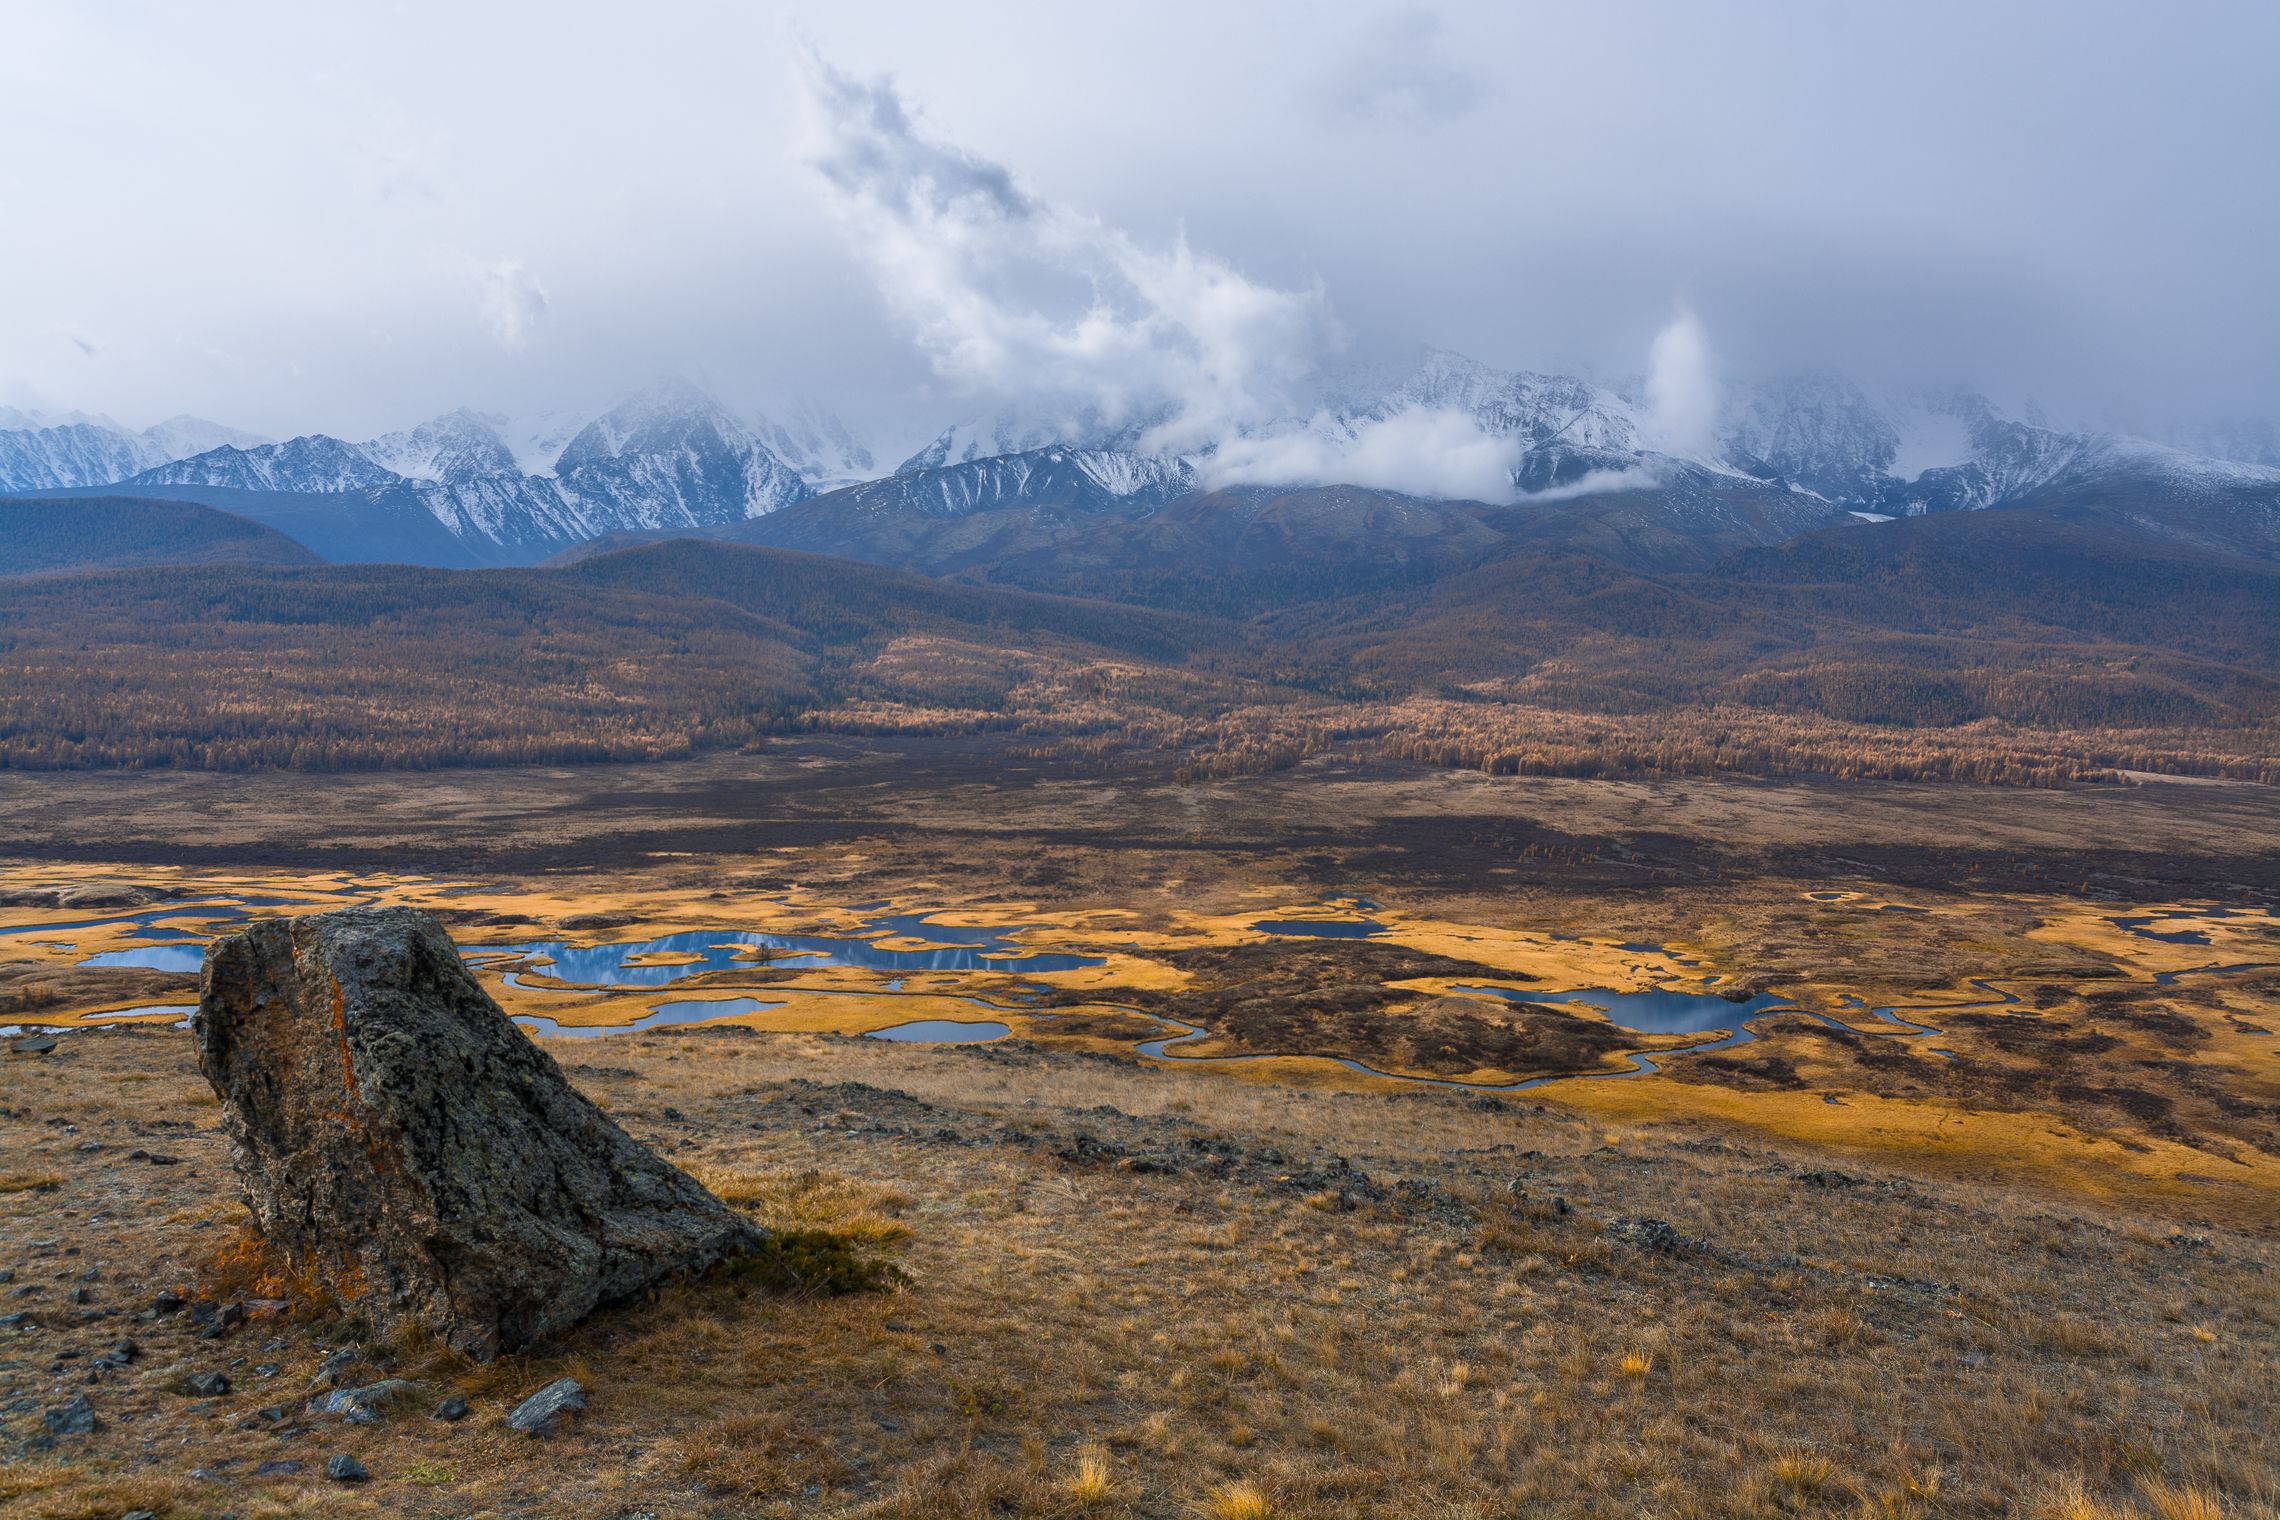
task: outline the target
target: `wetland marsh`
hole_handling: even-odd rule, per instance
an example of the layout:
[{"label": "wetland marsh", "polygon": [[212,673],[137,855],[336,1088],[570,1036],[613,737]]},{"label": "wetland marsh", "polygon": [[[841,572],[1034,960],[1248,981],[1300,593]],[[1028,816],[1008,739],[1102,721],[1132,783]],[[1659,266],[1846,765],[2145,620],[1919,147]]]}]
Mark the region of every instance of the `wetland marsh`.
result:
[{"label": "wetland marsh", "polygon": [[[41,1054],[0,1054],[0,1128],[21,1190],[0,1192],[0,1264],[37,1283],[39,1242],[72,1238],[104,1274],[206,1289],[240,1209],[181,1031],[205,940],[257,916],[368,901],[420,905],[444,922],[483,985],[615,1117],[767,1223],[866,1243],[910,1277],[888,1297],[754,1302],[702,1286],[605,1317],[505,1374],[382,1347],[398,1368],[482,1409],[574,1369],[599,1381],[570,1466],[474,1427],[449,1438],[448,1477],[351,1494],[268,1468],[292,1443],[193,1413],[163,1380],[204,1363],[170,1341],[108,1391],[136,1456],[79,1470],[40,1465],[23,1503],[198,1508],[224,1490],[249,1514],[404,1513],[416,1502],[713,1515],[1073,1514],[1069,1473],[1096,1450],[1117,1496],[1086,1512],[1175,1517],[1246,1481],[1301,1516],[1382,1513],[1432,1491],[1451,1515],[1666,1512],[1680,1495],[1718,1494],[1723,1513],[2058,1514],[2070,1482],[2133,1492],[2144,1472],[2248,1514],[2269,1488],[2280,1138],[2280,933],[2265,875],[2280,829],[2260,793],[2085,795],[2063,816],[2038,797],[1955,789],[1478,782],[1463,776],[1343,775],[1192,785],[896,775],[828,748],[692,794],[673,771],[290,782],[264,835],[213,778],[148,777],[139,814],[79,821],[91,844],[61,859],[40,797],[0,775],[0,818],[28,848],[0,868],[0,1028],[68,1031]],[[405,1422],[354,1437],[375,1473],[430,1472],[435,1438]],[[472,809],[495,826],[450,860],[428,853],[438,818]],[[264,1328],[296,1372],[329,1350],[312,1324]],[[213,821],[187,859],[170,797]],[[272,1394],[258,1376],[218,1407],[232,1420]],[[1336,833],[1304,822],[1326,795],[1349,815]],[[340,840],[331,860],[306,854],[294,829]]]}]

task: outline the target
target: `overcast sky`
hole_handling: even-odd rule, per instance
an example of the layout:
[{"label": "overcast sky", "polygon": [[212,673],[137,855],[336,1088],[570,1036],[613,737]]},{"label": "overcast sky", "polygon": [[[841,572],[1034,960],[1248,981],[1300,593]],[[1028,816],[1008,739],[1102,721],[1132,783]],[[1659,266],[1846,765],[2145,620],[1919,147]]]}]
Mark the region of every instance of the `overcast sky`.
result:
[{"label": "overcast sky", "polygon": [[1079,388],[1123,372],[1232,415],[1302,383],[1307,368],[1430,342],[1495,363],[1633,379],[1676,309],[1689,308],[1728,372],[1831,363],[1871,377],[1968,379],[2081,419],[2280,412],[2280,5],[2248,3],[1695,4],[909,4],[844,0],[770,13],[733,5],[0,4],[0,404],[103,411],[136,426],[185,410],[279,436],[319,429],[358,438],[450,408],[590,408],[652,375],[685,373],[740,407],[811,395],[865,427],[913,438],[1046,372]]}]

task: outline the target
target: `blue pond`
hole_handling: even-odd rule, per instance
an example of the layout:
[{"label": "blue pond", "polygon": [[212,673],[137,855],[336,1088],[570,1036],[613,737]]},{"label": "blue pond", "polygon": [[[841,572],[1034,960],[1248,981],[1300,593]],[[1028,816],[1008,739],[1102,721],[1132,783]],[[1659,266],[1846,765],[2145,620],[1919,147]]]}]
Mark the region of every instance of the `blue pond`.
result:
[{"label": "blue pond", "polygon": [[[546,958],[552,963],[535,970],[563,982],[586,986],[661,987],[703,972],[752,967],[763,959],[746,954],[759,949],[799,960],[801,968],[852,967],[899,972],[933,971],[1052,972],[1098,966],[1101,958],[1053,953],[1028,953],[1004,939],[1005,930],[933,925],[918,916],[902,915],[872,921],[887,935],[931,941],[941,948],[902,950],[882,948],[871,938],[789,935],[727,930],[690,931],[652,939],[579,947],[560,940],[463,947],[463,954]],[[627,964],[629,958],[655,954],[695,957],[682,963],[655,965]]]},{"label": "blue pond", "polygon": [[629,1023],[604,1025],[565,1025],[541,1016],[515,1015],[514,1022],[544,1037],[595,1037],[639,1031],[658,1027],[693,1024],[781,1007],[781,1002],[766,1002],[746,997],[721,999],[675,1001],[658,1005],[648,1014]]},{"label": "blue pond", "polygon": [[1385,932],[1385,926],[1372,919],[1354,920],[1266,920],[1252,924],[1254,931],[1275,936],[1330,938],[1368,938]]},{"label": "blue pond", "polygon": [[202,942],[144,947],[100,953],[79,962],[82,967],[135,967],[167,972],[196,972],[200,970],[206,948]]},{"label": "blue pond", "polygon": [[913,1021],[870,1032],[868,1038],[899,1042],[926,1043],[974,1043],[992,1041],[1003,1038],[1010,1033],[1009,1025],[995,1021],[963,1021],[934,1019]]},{"label": "blue pond", "polygon": [[1733,1001],[1715,995],[1666,990],[1624,993],[1599,988],[1562,992],[1525,991],[1491,986],[1460,986],[1453,989],[1460,994],[1493,996],[1516,1002],[1581,1004],[1598,1010],[1619,1027],[1635,1032],[1663,1034],[1704,1032],[1717,1029],[1738,1029],[1743,1021],[1774,1009],[1792,1007],[1790,1000],[1773,994],[1758,994],[1744,1001]]},{"label": "blue pond", "polygon": [[2132,917],[2122,916],[2112,917],[2108,921],[2125,932],[2147,939],[2171,944],[2207,946],[2212,942],[2206,932],[2192,929],[2169,931],[2155,930],[2151,925],[2171,919],[2219,915],[2207,914],[2163,914]]}]

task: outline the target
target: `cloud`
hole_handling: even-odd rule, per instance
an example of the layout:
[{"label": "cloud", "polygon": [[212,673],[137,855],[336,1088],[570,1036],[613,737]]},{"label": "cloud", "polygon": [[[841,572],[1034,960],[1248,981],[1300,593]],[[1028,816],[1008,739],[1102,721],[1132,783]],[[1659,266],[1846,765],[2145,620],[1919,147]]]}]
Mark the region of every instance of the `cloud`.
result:
[{"label": "cloud", "polygon": [[1660,488],[1665,482],[1665,471],[1650,462],[1616,468],[1593,470],[1569,482],[1519,494],[1517,501],[1526,504],[1550,504],[1581,497]]},{"label": "cloud", "polygon": [[803,42],[800,49],[815,138],[808,156],[887,305],[909,330],[937,374],[960,390],[1006,400],[1092,405],[1113,423],[1147,422],[1146,448],[1184,452],[1291,413],[1293,392],[1341,335],[1321,288],[1285,290],[1260,283],[1177,235],[1167,248],[1150,248],[1088,213],[1056,204],[1021,185],[1009,169],[929,134],[889,78],[859,79],[839,71]]},{"label": "cloud", "polygon": [[1450,55],[1444,40],[1442,18],[1433,11],[1420,7],[1386,13],[1364,29],[1316,91],[1320,104],[1332,114],[1379,123],[1422,125],[1454,120],[1471,114],[1492,96],[1488,75]]},{"label": "cloud", "polygon": [[1647,412],[1642,421],[1643,442],[1660,452],[1683,457],[1700,457],[1715,449],[1721,392],[1706,331],[1691,311],[1681,307],[1652,343],[1645,393]]},{"label": "cloud", "polygon": [[484,325],[501,347],[511,352],[522,350],[550,308],[546,288],[517,260],[504,260],[482,266],[479,308]]},{"label": "cloud", "polygon": [[1349,484],[1436,498],[1504,502],[1513,499],[1512,477],[1523,450],[1517,437],[1492,435],[1461,412],[1412,408],[1344,427],[1323,413],[1305,427],[1226,439],[1200,469],[1209,488],[1240,484],[1301,485]]}]

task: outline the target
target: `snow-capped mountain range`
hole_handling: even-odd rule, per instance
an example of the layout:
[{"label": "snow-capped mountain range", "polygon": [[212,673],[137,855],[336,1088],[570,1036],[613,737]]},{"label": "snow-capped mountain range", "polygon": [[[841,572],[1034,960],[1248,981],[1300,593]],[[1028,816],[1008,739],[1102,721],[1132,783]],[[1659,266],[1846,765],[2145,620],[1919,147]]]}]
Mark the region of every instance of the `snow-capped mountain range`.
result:
[{"label": "snow-capped mountain range", "polygon": [[[1094,411],[1004,413],[958,423],[890,470],[832,414],[807,404],[748,421],[686,382],[665,381],[593,418],[557,414],[521,420],[464,409],[360,443],[314,434],[275,443],[187,416],[134,432],[106,418],[0,410],[0,492],[109,488],[158,494],[182,492],[256,516],[263,498],[325,498],[399,522],[432,519],[471,563],[527,562],[607,533],[705,531],[823,495],[813,511],[953,517],[1030,504],[1064,511],[1147,510],[1214,482],[1213,453],[1166,458],[1141,451],[1156,417],[1107,418]],[[2065,492],[2128,490],[2202,502],[2244,500],[2270,511],[2280,505],[2280,468],[2256,460],[2271,452],[2269,434],[2209,431],[2208,440],[2245,439],[2244,459],[2226,459],[2111,433],[2069,430],[2011,417],[1969,390],[1881,395],[1829,374],[1753,386],[1730,397],[1712,442],[1679,453],[1657,450],[1652,415],[1642,399],[1574,377],[1495,369],[1449,352],[1434,352],[1286,428],[1324,446],[1330,459],[1380,425],[1412,413],[1451,414],[1516,447],[1511,492],[1521,504],[1627,492],[1661,492],[1680,507],[1775,493],[1861,520],[2002,506]]]},{"label": "snow-capped mountain range", "polygon": [[266,439],[190,416],[179,416],[135,433],[104,417],[75,412],[53,416],[0,406],[0,489],[27,491],[109,483],[174,459],[223,446],[251,447],[267,443]]}]

